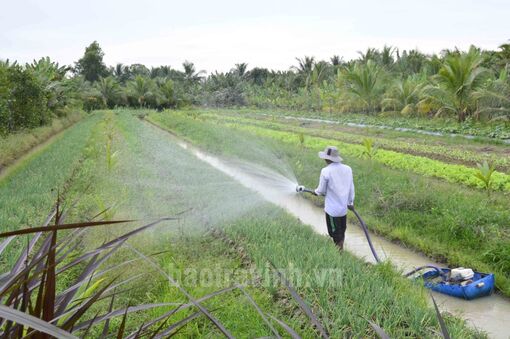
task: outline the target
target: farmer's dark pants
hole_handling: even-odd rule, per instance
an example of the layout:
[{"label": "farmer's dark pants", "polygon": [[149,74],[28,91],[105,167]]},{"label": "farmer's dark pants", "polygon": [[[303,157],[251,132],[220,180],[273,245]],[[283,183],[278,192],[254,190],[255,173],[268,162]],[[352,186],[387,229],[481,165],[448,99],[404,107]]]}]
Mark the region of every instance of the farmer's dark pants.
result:
[{"label": "farmer's dark pants", "polygon": [[345,236],[347,216],[346,215],[341,217],[333,217],[326,213],[326,219],[328,231],[329,236],[332,237],[335,244],[343,243]]}]

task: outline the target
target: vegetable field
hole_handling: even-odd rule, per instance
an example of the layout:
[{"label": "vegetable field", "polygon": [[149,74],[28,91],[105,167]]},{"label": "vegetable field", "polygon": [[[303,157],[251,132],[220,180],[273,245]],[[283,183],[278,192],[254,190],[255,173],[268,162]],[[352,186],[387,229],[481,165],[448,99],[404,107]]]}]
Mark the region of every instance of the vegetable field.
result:
[{"label": "vegetable field", "polygon": [[[1,220],[14,237],[2,249],[2,267],[13,284],[3,286],[0,292],[4,297],[15,295],[23,285],[10,269],[26,251],[26,242],[35,235],[16,235],[16,230],[41,225],[50,213],[50,223],[69,230],[59,230],[56,251],[29,252],[29,265],[39,256],[56,259],[56,268],[41,276],[35,268],[29,271],[30,290],[18,298],[34,303],[30,312],[35,316],[61,315],[62,319],[44,328],[51,333],[58,328],[78,336],[97,337],[106,334],[128,337],[153,335],[261,337],[271,335],[275,336],[308,337],[374,336],[379,327],[392,337],[428,337],[440,331],[436,312],[428,305],[429,295],[423,289],[404,278],[389,264],[371,266],[347,252],[341,255],[330,241],[221,172],[206,165],[178,144],[173,136],[143,120],[148,119],[215,153],[233,157],[240,151],[233,146],[236,137],[249,131],[207,116],[195,118],[185,112],[150,112],[135,110],[96,111],[51,140],[49,144],[18,162],[0,181],[2,201]],[[313,145],[295,145],[253,133],[260,146],[277,141],[279,158],[291,160],[300,179],[312,181],[312,167],[298,167],[298,159],[290,152],[296,147],[306,154]],[[442,314],[451,336],[472,337],[484,336],[454,316]],[[3,331],[32,331],[41,328],[24,320],[11,320],[2,312],[7,321]],[[54,311],[50,312],[51,296],[41,292],[44,303],[37,306],[38,289],[53,292],[55,297]],[[38,241],[49,242],[52,237],[42,230]],[[5,306],[16,301],[10,297],[2,299]],[[381,171],[378,164],[373,162],[373,171]],[[57,206],[56,218],[49,212]],[[492,199],[499,199],[500,192],[495,192]],[[483,192],[473,189],[474,194],[483,196]]]}]

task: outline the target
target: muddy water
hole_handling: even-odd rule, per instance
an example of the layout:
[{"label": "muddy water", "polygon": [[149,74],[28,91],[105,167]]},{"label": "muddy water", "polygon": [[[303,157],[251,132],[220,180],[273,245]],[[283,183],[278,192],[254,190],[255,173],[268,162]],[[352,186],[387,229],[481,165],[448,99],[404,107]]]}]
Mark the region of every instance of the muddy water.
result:
[{"label": "muddy water", "polygon": [[[321,234],[327,234],[323,210],[294,192],[295,187],[281,184],[283,182],[276,176],[271,178],[269,169],[261,169],[242,162],[222,159],[205,153],[186,143],[179,141],[180,146],[190,151],[200,159],[230,176],[240,182],[244,186],[257,192],[265,199],[285,209],[306,224],[310,225],[317,232]],[[498,295],[494,295],[472,301],[467,301],[435,293],[433,294],[441,310],[445,310],[467,320],[470,325],[488,332],[491,338],[510,338],[510,300]],[[426,264],[440,265],[421,255],[390,242],[373,234],[372,240],[377,251],[382,260],[388,258],[400,269],[407,271]],[[357,226],[352,224],[347,228],[346,237],[346,249],[356,255],[371,263],[375,262],[363,233]]]}]

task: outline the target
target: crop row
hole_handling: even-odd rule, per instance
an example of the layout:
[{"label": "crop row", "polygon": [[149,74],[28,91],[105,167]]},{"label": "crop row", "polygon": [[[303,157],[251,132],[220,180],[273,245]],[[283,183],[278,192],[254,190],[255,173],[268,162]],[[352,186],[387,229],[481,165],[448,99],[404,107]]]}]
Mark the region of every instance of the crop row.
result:
[{"label": "crop row", "polygon": [[485,124],[477,122],[469,119],[462,123],[459,123],[452,119],[429,119],[405,117],[400,116],[396,117],[379,115],[374,116],[355,114],[348,114],[344,113],[340,114],[302,112],[296,111],[289,112],[287,111],[271,111],[271,114],[275,114],[281,116],[291,116],[331,120],[341,124],[358,124],[383,127],[388,127],[396,129],[401,128],[411,129],[448,134],[468,135],[499,140],[506,140],[510,139],[510,128],[504,123]]},{"label": "crop row", "polygon": [[[50,144],[42,150],[32,154],[21,162],[0,180],[0,226],[4,230],[14,230],[26,225],[37,225],[42,223],[56,201],[57,189],[60,189],[60,193],[64,194],[63,190],[68,189],[69,181],[72,176],[75,181],[77,176],[84,166],[83,160],[87,149],[87,141],[99,119],[99,114],[84,119],[62,133],[58,140]],[[3,263],[10,264],[17,253],[2,256]],[[17,238],[15,248],[20,249],[25,244]],[[72,201],[74,197],[68,199]]]},{"label": "crop row", "polygon": [[[487,161],[503,173],[510,168],[510,157],[503,157],[499,154],[491,154],[479,152],[475,152],[450,145],[451,146],[404,141],[380,137],[378,136],[376,140],[377,147],[404,153],[410,153],[443,160],[447,162],[454,162],[466,164],[472,166]],[[208,119],[220,119],[226,121],[244,123],[272,129],[304,134],[331,139],[353,144],[361,144],[363,138],[360,135],[330,130],[295,126],[295,125],[278,122],[240,117],[228,116],[222,116],[211,114],[203,114]]]},{"label": "crop row", "polygon": [[[424,157],[411,155],[388,150],[380,149],[373,156],[374,160],[396,169],[411,171],[418,174],[444,179],[453,183],[460,183],[472,187],[483,188],[483,183],[475,176],[478,170],[461,165],[453,164],[449,164]],[[322,149],[331,144],[338,145],[342,154],[353,156],[360,158],[364,156],[364,146],[318,137],[306,137],[303,141],[303,146],[318,149]],[[298,144],[300,143],[300,135],[296,133],[272,130],[254,126],[227,123],[226,125],[262,136],[274,138],[284,142]],[[496,190],[506,191],[510,191],[510,175],[499,172],[494,172],[492,179],[492,188]]]},{"label": "crop row", "polygon": [[56,118],[48,125],[32,129],[21,131],[3,136],[0,135],[0,169],[13,163],[14,161],[34,147],[38,145],[75,123],[83,117],[83,113],[77,111],[60,118]]}]

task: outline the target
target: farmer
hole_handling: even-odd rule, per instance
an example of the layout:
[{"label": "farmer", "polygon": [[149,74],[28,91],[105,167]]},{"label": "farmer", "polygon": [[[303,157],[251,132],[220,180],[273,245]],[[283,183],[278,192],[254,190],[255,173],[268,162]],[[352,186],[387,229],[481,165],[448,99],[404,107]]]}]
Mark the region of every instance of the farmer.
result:
[{"label": "farmer", "polygon": [[354,188],[352,169],[348,166],[341,163],[342,159],[339,155],[337,147],[331,146],[327,146],[324,151],[318,153],[320,158],[325,160],[328,165],[321,170],[319,185],[315,191],[315,194],[325,196],[325,207],[326,221],[329,234],[338,248],[342,251],[343,247],[346,227],[346,222],[347,210],[353,206],[355,193]]}]

